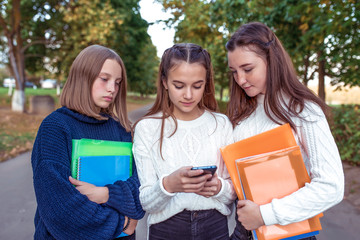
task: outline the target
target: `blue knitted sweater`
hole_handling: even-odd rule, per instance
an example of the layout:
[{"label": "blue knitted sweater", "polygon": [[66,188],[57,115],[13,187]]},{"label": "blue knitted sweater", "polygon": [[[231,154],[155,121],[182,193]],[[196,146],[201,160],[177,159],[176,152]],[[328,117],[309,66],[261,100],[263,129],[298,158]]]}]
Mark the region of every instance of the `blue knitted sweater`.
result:
[{"label": "blue knitted sweater", "polygon": [[44,119],[38,131],[32,153],[33,182],[37,201],[37,208],[34,221],[35,225],[35,232],[34,239],[113,239],[121,233],[124,224],[125,216],[135,219],[141,219],[144,215],[139,199],[139,183],[135,166],[133,176],[126,181],[118,181],[114,184],[108,185],[109,191],[109,201],[104,204],[97,204],[89,200],[86,196],[79,193],[68,179],[71,174],[70,166],[72,147],[72,139],[79,139],[84,138],[131,142],[131,134],[124,129],[118,122],[111,118],[107,120],[98,120],[73,111],[63,106],[52,113]]}]

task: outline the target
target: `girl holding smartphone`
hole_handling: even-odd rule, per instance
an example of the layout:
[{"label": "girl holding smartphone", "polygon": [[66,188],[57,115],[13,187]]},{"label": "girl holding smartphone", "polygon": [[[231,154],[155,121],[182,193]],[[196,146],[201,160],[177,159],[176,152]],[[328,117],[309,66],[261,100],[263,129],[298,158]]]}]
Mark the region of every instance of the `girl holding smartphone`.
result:
[{"label": "girl holding smartphone", "polygon": [[[134,136],[134,155],[138,169],[140,184],[140,200],[144,210],[148,213],[149,239],[196,239],[200,240],[217,239],[229,239],[227,216],[231,214],[229,206],[236,197],[227,171],[219,151],[220,147],[232,143],[232,125],[225,115],[216,113],[217,103],[215,99],[212,67],[210,55],[206,50],[195,44],[186,43],[175,45],[164,52],[160,65],[158,78],[157,97],[153,106],[143,119],[136,124]],[[214,175],[208,174],[203,174],[204,170],[191,170],[192,167],[203,166],[216,165],[218,169]]]}]

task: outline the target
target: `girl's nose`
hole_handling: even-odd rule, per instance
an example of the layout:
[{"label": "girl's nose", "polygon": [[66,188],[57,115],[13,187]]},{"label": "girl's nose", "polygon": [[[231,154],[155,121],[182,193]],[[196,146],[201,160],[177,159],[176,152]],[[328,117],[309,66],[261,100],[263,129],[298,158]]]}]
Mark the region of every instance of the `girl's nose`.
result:
[{"label": "girl's nose", "polygon": [[108,81],[107,84],[107,91],[113,93],[115,90],[115,82],[113,81]]},{"label": "girl's nose", "polygon": [[192,91],[190,86],[188,89],[187,87],[184,94],[184,98],[187,99],[191,99],[192,97]]},{"label": "girl's nose", "polygon": [[244,74],[239,71],[238,71],[236,75],[235,80],[239,86],[242,86],[246,81],[245,74]]}]

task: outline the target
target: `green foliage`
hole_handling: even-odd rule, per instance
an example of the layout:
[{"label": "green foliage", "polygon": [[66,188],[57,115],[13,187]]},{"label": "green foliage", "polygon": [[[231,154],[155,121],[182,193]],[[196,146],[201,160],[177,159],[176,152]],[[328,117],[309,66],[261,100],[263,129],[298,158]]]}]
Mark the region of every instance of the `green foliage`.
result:
[{"label": "green foliage", "polygon": [[15,134],[9,133],[5,133],[3,129],[0,129],[0,140],[1,138],[0,145],[0,152],[4,151],[8,151],[14,148],[14,146],[19,146],[24,145],[28,142],[33,140],[35,136],[33,134],[29,133],[22,134],[20,133],[13,133]]},{"label": "green foliage", "polygon": [[[56,89],[43,89],[39,88],[37,89],[29,88],[25,88],[26,100],[26,102],[27,106],[29,104],[29,100],[31,96],[40,95],[49,95],[53,97],[55,101],[55,105],[58,106],[59,104],[59,98],[56,94]],[[8,88],[0,87],[0,107],[2,106],[6,106],[10,105],[11,101],[11,96],[8,96]]]},{"label": "green foliage", "polygon": [[349,162],[355,165],[360,165],[360,126],[359,122],[360,118],[360,105],[342,105],[338,106],[332,106],[332,115],[333,119],[330,124],[332,133],[339,149],[342,160]]},{"label": "green foliage", "polygon": [[118,52],[123,59],[127,72],[129,90],[139,92],[142,96],[151,94],[156,92],[156,86],[155,86],[159,61],[156,55],[156,47],[152,44],[151,39],[147,32],[148,24],[145,20],[142,19],[139,10],[138,0],[128,0],[124,1],[114,0],[111,2],[113,7],[119,14],[123,14],[125,17],[122,24],[116,26],[112,38],[113,43],[111,43],[112,48]]},{"label": "green foliage", "polygon": [[[174,16],[166,21],[168,25],[175,27],[175,42],[195,42],[207,48],[212,56],[215,75],[215,81],[221,91],[227,87],[226,65],[226,52],[224,46],[232,33],[242,24],[252,21],[259,21],[264,23],[274,30],[292,59],[300,77],[306,85],[309,80],[319,79],[323,83],[326,76],[330,78],[333,84],[341,83],[345,86],[360,86],[360,79],[358,75],[360,63],[360,30],[360,1],[338,1],[306,0],[302,1],[288,0],[254,0],[250,1],[242,0],[200,0],[196,1],[184,0],[157,0],[163,4],[165,10],[170,10]],[[324,88],[320,86],[319,91],[321,97],[325,98]]]},{"label": "green foliage", "polygon": [[[156,54],[156,49],[147,33],[148,23],[142,19],[140,13],[139,0],[100,0],[88,1],[84,0],[70,1],[63,0],[59,1],[48,0],[1,1],[2,9],[0,16],[0,49],[3,53],[0,60],[4,60],[4,64],[9,64],[8,54],[9,50],[5,31],[1,27],[6,25],[11,32],[12,22],[20,21],[21,30],[16,39],[17,44],[26,58],[18,60],[25,63],[23,67],[26,72],[28,80],[37,83],[40,79],[49,78],[55,78],[62,82],[66,80],[71,64],[80,51],[91,44],[98,44],[114,49],[124,60],[128,74],[130,88],[136,91],[138,87],[142,95],[155,92],[155,84],[158,61]],[[17,15],[13,15],[13,10],[17,10]],[[15,7],[14,2],[20,3]],[[13,16],[17,17],[14,21]]]}]

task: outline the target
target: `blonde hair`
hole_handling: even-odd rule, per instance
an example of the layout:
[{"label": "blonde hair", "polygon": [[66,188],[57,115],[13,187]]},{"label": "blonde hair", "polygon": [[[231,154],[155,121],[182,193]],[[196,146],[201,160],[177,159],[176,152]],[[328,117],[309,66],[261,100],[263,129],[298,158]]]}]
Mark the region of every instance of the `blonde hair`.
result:
[{"label": "blonde hair", "polygon": [[[125,65],[119,55],[114,51],[106,47],[98,45],[92,45],[82,50],[75,59],[71,67],[68,78],[64,86],[60,99],[61,105],[85,115],[101,120],[105,120],[108,118],[100,114],[103,113],[108,114],[121,124],[127,131],[132,130],[128,119],[126,103],[127,81]],[[113,103],[110,104],[108,108],[98,111],[91,94],[91,90],[94,82],[98,76],[106,59],[111,59],[117,61],[122,70],[122,80],[120,84],[118,93],[115,98]]]}]

